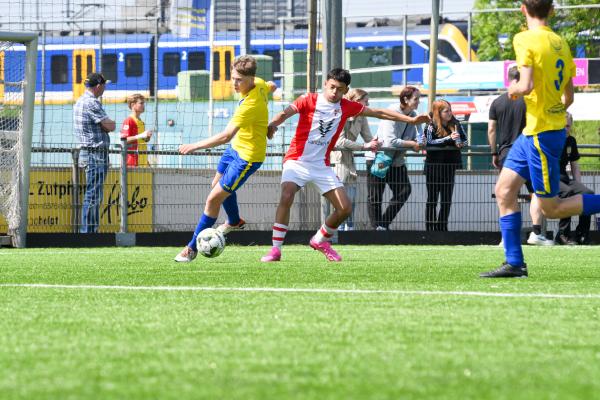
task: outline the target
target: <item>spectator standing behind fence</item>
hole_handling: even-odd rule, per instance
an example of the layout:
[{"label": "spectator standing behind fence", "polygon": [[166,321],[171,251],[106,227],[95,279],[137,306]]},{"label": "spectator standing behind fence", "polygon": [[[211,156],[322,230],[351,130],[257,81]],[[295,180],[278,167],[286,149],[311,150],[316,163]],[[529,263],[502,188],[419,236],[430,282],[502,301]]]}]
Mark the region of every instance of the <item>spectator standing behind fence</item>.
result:
[{"label": "spectator standing behind fence", "polygon": [[[375,230],[388,230],[390,225],[409,197],[412,190],[405,161],[405,152],[409,147],[418,152],[419,146],[415,138],[422,135],[421,125],[415,125],[399,121],[381,120],[377,132],[377,137],[384,148],[395,148],[399,150],[387,150],[383,152],[391,164],[384,175],[382,171],[376,175],[370,172],[376,157],[373,152],[367,161],[368,175],[367,179],[368,189],[368,208],[370,223]],[[408,86],[401,91],[398,104],[391,105],[388,109],[401,113],[410,117],[414,117],[420,101],[420,92],[416,87]],[[382,216],[382,198],[387,183],[392,193],[392,197],[385,211]]]},{"label": "spectator standing behind fence", "polygon": [[79,165],[85,169],[86,179],[86,186],[82,209],[82,215],[80,229],[80,233],[93,233],[98,232],[100,208],[103,196],[103,186],[108,169],[109,162],[108,151],[110,140],[108,133],[114,131],[116,127],[115,122],[109,118],[102,106],[99,98],[104,93],[107,81],[100,73],[91,73],[85,80],[86,91],[77,101],[74,106],[74,134],[80,146]]},{"label": "spectator standing behind fence", "polygon": [[[378,145],[377,139],[373,138],[369,127],[367,118],[363,116],[349,117],[335,145],[336,148],[345,149],[331,152],[331,163],[337,176],[343,184],[346,190],[348,196],[352,204],[352,211],[345,223],[340,226],[339,230],[344,230],[348,231],[354,229],[354,221],[353,217],[354,207],[357,191],[357,173],[354,158],[354,151],[365,150],[377,151]],[[344,97],[349,100],[357,102],[365,106],[369,105],[368,92],[358,88],[352,89]],[[364,143],[358,143],[357,140],[360,135]]]},{"label": "spectator standing behind fence", "polygon": [[[488,132],[488,142],[492,151],[492,163],[495,168],[502,170],[504,162],[512,145],[517,139],[525,127],[526,121],[526,107],[523,97],[512,101],[505,92],[493,101],[490,107],[489,113]],[[542,230],[544,220],[543,215],[539,206],[539,202],[534,193],[533,187],[530,181],[525,182],[528,191],[531,195],[530,212],[533,230],[527,240],[527,243],[533,245],[553,245],[554,241],[546,238]],[[509,69],[508,74],[509,82],[518,82],[520,77],[517,65]]]},{"label": "spectator standing behind fence", "polygon": [[[432,110],[432,122],[427,125],[423,135],[418,142],[427,146],[428,150],[426,153],[425,166],[427,196],[426,209],[426,231],[448,231],[448,219],[450,212],[455,179],[455,170],[462,168],[462,159],[460,149],[467,144],[467,137],[458,120],[453,116],[450,103],[444,100],[433,101]],[[437,212],[438,198],[440,203],[439,212]]]},{"label": "spectator standing behind fence", "polygon": [[140,115],[145,111],[145,97],[140,94],[133,94],[127,98],[128,107],[132,112],[124,121],[121,130],[121,139],[125,139],[128,146],[128,151],[135,151],[135,153],[127,153],[127,166],[149,166],[147,150],[147,142],[151,139],[153,132],[150,130],[146,131],[144,122],[140,119]]},{"label": "spectator standing behind fence", "polygon": [[[580,157],[575,137],[571,135],[573,120],[571,114],[567,113],[566,133],[567,137],[560,160],[560,171],[559,198],[566,198],[581,194],[593,194],[595,192],[581,183],[581,174],[579,165],[577,161]],[[560,220],[559,225],[559,229],[555,237],[555,243],[563,245],[588,244],[591,220],[591,216],[580,214],[574,237],[571,237],[571,217],[567,217]],[[572,180],[567,171],[567,165],[570,165]]]}]

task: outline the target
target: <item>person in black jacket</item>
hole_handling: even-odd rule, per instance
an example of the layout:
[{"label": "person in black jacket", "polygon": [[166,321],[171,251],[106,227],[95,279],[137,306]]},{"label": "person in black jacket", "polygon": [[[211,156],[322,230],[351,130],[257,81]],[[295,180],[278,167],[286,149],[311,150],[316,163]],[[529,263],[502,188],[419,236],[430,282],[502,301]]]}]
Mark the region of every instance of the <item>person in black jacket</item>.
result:
[{"label": "person in black jacket", "polygon": [[[455,176],[455,170],[462,168],[462,161],[460,149],[467,144],[467,137],[458,120],[453,116],[450,103],[444,100],[433,101],[431,117],[433,122],[426,126],[423,136],[418,142],[428,147],[425,160],[425,168],[427,195],[426,210],[426,231],[448,231],[448,219],[451,207]],[[440,203],[439,212],[437,212],[438,198]]]}]

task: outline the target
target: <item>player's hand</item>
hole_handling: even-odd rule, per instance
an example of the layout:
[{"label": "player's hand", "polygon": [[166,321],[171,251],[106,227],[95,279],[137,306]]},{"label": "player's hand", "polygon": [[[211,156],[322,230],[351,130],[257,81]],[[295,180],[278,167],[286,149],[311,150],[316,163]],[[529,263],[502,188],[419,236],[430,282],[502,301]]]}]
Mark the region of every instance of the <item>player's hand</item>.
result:
[{"label": "player's hand", "polygon": [[147,135],[145,139],[144,139],[147,143],[150,140],[153,135],[153,131],[151,130],[147,130],[146,133]]},{"label": "player's hand", "polygon": [[416,124],[427,123],[431,122],[431,118],[426,114],[421,114],[411,119],[413,120],[412,124]]},{"label": "player's hand", "polygon": [[274,136],[278,128],[276,126],[272,125],[269,124],[267,130],[267,137],[268,139],[272,139]]},{"label": "player's hand", "polygon": [[197,145],[194,143],[190,144],[183,144],[179,146],[179,153],[184,154],[188,154],[193,153],[196,149],[197,151]]},{"label": "player's hand", "polygon": [[421,150],[421,147],[419,143],[415,142],[415,143],[412,147],[413,151],[418,152]]}]

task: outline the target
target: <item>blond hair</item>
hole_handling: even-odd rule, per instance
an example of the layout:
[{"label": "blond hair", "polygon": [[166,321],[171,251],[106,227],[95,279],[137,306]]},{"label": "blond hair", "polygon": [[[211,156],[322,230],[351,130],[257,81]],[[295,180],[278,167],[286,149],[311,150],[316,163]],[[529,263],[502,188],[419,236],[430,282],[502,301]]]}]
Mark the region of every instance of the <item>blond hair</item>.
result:
[{"label": "blond hair", "polygon": [[348,91],[348,92],[344,97],[348,100],[357,102],[364,98],[364,97],[368,96],[368,92],[362,89],[358,88],[353,88]]},{"label": "blond hair", "polygon": [[129,110],[130,109],[132,109],[133,104],[137,103],[139,101],[144,101],[144,103],[146,99],[145,98],[142,94],[136,93],[137,94],[133,94],[127,97],[127,102]]}]

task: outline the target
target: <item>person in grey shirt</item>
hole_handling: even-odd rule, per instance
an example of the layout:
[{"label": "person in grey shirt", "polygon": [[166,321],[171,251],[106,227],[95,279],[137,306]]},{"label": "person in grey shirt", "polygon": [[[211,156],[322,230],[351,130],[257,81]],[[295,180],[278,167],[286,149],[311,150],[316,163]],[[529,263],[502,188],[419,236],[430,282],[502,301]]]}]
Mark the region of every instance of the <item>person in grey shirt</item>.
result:
[{"label": "person in grey shirt", "polygon": [[[369,173],[367,178],[368,188],[368,208],[370,223],[375,230],[388,230],[390,225],[411,194],[411,187],[405,162],[405,152],[410,148],[416,151],[420,149],[416,140],[417,134],[422,132],[421,126],[409,124],[403,122],[387,121],[381,120],[377,132],[377,137],[383,148],[394,148],[398,150],[385,150],[386,155],[392,158],[392,163],[386,175],[382,178]],[[420,101],[421,92],[416,88],[408,85],[401,91],[399,104],[391,105],[389,109],[401,112],[406,115],[414,117]],[[393,195],[384,213],[382,215],[382,198],[386,184],[390,189]],[[374,153],[367,158],[367,171],[370,171],[374,161]]]},{"label": "person in grey shirt", "polygon": [[[339,227],[339,230],[354,230],[353,210],[357,192],[357,173],[354,158],[354,151],[365,150],[377,151],[379,145],[377,140],[373,138],[366,117],[359,116],[357,117],[349,118],[334,147],[342,150],[331,152],[330,160],[336,174],[343,184],[352,203],[352,212],[344,224]],[[349,100],[358,102],[366,106],[369,104],[368,93],[359,88],[349,90],[345,97]],[[364,143],[357,142],[359,135]]]},{"label": "person in grey shirt", "polygon": [[110,139],[108,133],[115,130],[116,126],[115,122],[109,118],[103,108],[99,98],[104,93],[107,81],[100,73],[90,73],[85,81],[86,90],[74,105],[73,114],[74,118],[73,130],[80,147],[79,166],[85,169],[86,179],[86,186],[82,209],[81,225],[79,229],[79,233],[94,233],[98,231],[100,215],[100,206],[103,196],[103,186],[108,170],[109,161],[108,150]]}]

